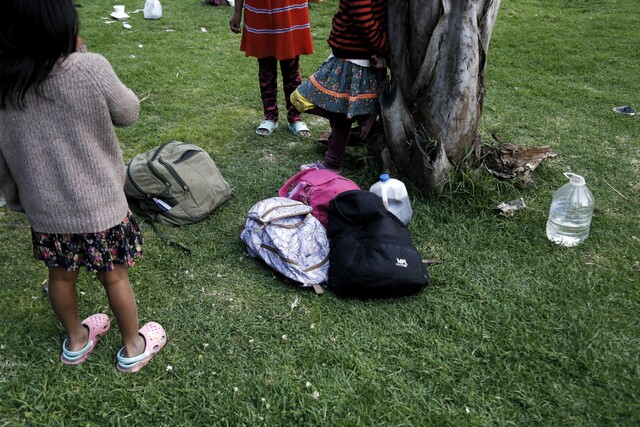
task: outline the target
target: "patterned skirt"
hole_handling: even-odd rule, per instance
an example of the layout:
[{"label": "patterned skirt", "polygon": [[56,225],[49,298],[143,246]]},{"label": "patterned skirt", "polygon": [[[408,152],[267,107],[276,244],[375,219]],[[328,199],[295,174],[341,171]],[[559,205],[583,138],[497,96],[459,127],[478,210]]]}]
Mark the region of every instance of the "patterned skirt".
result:
[{"label": "patterned skirt", "polygon": [[370,67],[364,67],[340,58],[332,57],[323,63],[315,73],[298,87],[298,92],[312,104],[330,112],[344,114],[349,118],[364,115],[376,114],[378,110],[378,98],[385,80],[386,70]]},{"label": "patterned skirt", "polygon": [[76,271],[83,266],[91,272],[107,272],[113,270],[115,264],[125,264],[132,267],[135,259],[141,257],[143,240],[140,228],[130,211],[126,218],[118,225],[102,232],[77,234],[60,234],[40,233],[32,230],[32,240],[35,259],[44,261],[48,268],[63,268],[67,271]]}]

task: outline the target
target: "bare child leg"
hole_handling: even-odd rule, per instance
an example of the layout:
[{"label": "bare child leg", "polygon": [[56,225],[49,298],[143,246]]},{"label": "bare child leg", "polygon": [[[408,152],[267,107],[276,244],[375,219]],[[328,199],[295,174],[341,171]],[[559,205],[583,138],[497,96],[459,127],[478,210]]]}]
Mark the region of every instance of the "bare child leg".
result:
[{"label": "bare child leg", "polygon": [[77,351],[83,348],[87,343],[89,335],[89,331],[83,325],[79,317],[76,290],[76,284],[79,273],[78,271],[67,272],[64,268],[53,268],[49,270],[49,298],[54,312],[68,334],[67,345],[68,350]]},{"label": "bare child leg", "polygon": [[111,272],[101,272],[97,273],[97,277],[103,285],[106,291],[110,305],[120,329],[127,357],[133,357],[142,354],[145,349],[145,340],[139,333],[139,327],[136,302],[134,293],[131,287],[126,266],[122,264],[116,264]]}]

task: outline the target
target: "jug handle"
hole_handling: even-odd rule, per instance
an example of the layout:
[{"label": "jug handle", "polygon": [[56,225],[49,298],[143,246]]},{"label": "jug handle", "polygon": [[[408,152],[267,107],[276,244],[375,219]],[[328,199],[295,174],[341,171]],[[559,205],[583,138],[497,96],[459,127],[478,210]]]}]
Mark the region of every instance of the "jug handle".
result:
[{"label": "jug handle", "polygon": [[388,210],[389,210],[388,201],[387,191],[387,187],[386,185],[382,185],[381,188],[381,196],[384,207]]}]

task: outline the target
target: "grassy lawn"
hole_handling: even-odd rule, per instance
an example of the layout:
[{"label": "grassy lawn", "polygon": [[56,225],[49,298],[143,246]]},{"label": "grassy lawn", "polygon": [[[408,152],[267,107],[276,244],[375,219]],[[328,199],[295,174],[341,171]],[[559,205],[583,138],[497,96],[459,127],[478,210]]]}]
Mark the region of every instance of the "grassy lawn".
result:
[{"label": "grassy lawn", "polygon": [[[143,99],[139,122],[117,132],[127,159],[172,138],[194,143],[208,150],[233,189],[233,196],[203,222],[182,228],[160,227],[162,231],[193,249],[190,256],[168,246],[145,225],[145,256],[129,271],[139,304],[141,322],[156,320],[167,328],[169,343],[138,375],[123,375],[115,370],[115,355],[121,344],[117,327],[107,334],[85,365],[67,367],[58,362],[64,334],[39,286],[47,274],[43,264],[32,259],[29,227],[24,216],[0,208],[0,426],[45,425],[554,425],[636,425],[640,424],[640,118],[614,113],[611,108],[628,104],[640,110],[638,0],[503,0],[489,51],[482,135],[487,142],[494,133],[515,144],[552,147],[559,156],[544,161],[534,174],[535,188],[527,189],[485,176],[454,178],[443,195],[426,197],[409,187],[415,216],[410,225],[417,246],[426,258],[443,258],[444,264],[429,268],[435,284],[415,297],[376,301],[340,300],[330,293],[320,296],[294,287],[248,256],[238,233],[245,214],[256,201],[272,196],[300,164],[320,158],[324,149],[313,139],[296,139],[283,125],[267,139],[254,135],[262,116],[256,62],[239,51],[240,36],[229,32],[230,7],[208,7],[195,0],[163,1],[163,19],[145,22],[141,12],[130,17],[131,30],[105,21],[113,2],[80,0],[81,32],[89,49],[107,57],[121,79]],[[590,237],[576,248],[557,247],[546,239],[545,226],[552,192],[566,182],[562,172],[582,173],[597,202]],[[337,0],[310,5],[316,54],[302,58],[302,73],[308,77],[329,54],[326,42]],[[380,166],[365,150],[350,149],[342,173],[367,189],[376,179]],[[98,280],[84,271],[78,284],[82,315],[110,311]],[[510,219],[494,215],[493,206],[523,196],[528,207]],[[305,116],[314,136],[330,128],[323,119]],[[142,7],[143,1],[123,1],[128,12]]]}]

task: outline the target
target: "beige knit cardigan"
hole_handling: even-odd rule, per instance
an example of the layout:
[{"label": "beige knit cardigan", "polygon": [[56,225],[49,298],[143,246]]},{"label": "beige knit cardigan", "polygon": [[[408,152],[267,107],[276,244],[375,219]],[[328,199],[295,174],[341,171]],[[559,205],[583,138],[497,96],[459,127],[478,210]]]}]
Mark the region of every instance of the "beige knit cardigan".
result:
[{"label": "beige knit cardigan", "polygon": [[113,126],[129,126],[137,120],[139,112],[139,102],[135,94],[120,81],[106,59],[97,54],[76,52],[58,64],[41,86],[39,95],[32,90],[26,96],[24,110],[13,106],[0,111],[0,189],[11,209],[25,212],[30,225],[35,231],[45,233],[82,233],[104,231],[120,223],[126,216],[128,208],[123,189],[125,173],[123,157]]}]

